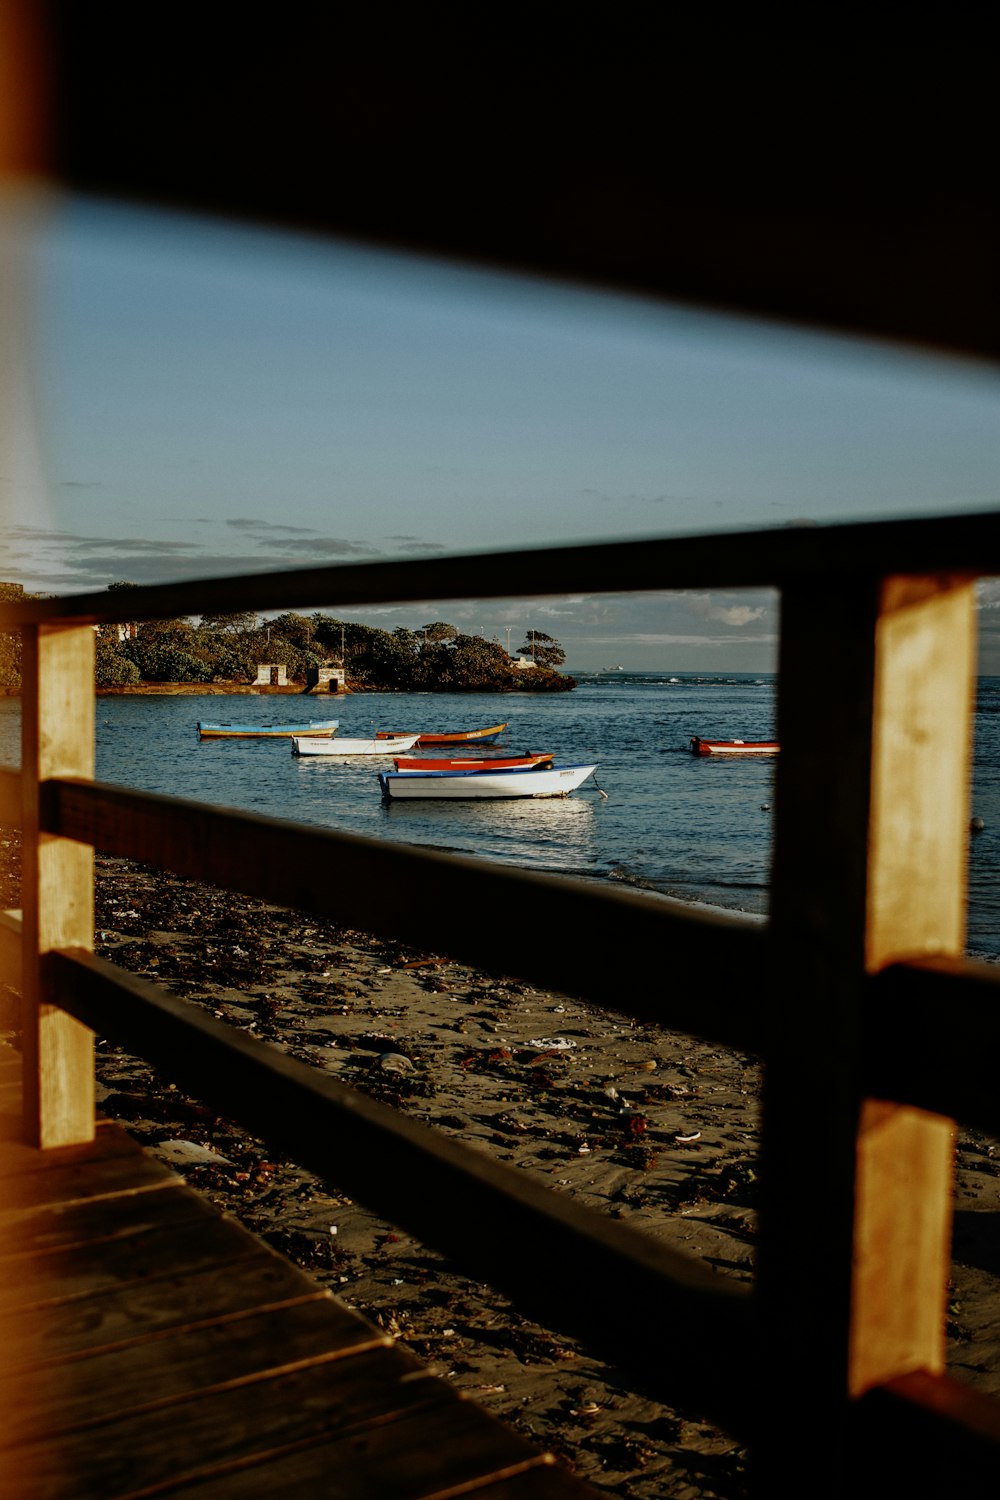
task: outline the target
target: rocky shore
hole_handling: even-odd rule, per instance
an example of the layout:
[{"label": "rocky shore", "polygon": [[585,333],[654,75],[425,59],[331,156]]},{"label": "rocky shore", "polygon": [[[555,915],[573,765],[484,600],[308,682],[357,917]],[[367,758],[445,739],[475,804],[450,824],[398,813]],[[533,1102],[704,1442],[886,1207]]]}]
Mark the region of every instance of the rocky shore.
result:
[{"label": "rocky shore", "polygon": [[[454,963],[120,861],[97,859],[97,951],[337,1078],[546,1181],[712,1265],[719,1275],[750,1281],[754,1253],[760,1076],[756,1059],[630,1020],[626,1011],[611,1013]],[[557,1456],[600,1491],[637,1500],[738,1500],[747,1493],[746,1454],[695,1411],[668,1407],[562,1336],[522,1317],[500,1296],[361,1205],[283,1159],[137,1061],[99,1038],[99,1105],[213,1200],[410,1348],[435,1371]],[[1000,1394],[1000,1254],[990,1235],[1000,1206],[1000,1148],[972,1131],[959,1137],[955,1267],[949,1329],[956,1375]],[[5,905],[13,903],[9,841]],[[822,1255],[822,1246],[802,1245],[803,1255]],[[611,1287],[594,1287],[594,1296],[615,1297]]]}]

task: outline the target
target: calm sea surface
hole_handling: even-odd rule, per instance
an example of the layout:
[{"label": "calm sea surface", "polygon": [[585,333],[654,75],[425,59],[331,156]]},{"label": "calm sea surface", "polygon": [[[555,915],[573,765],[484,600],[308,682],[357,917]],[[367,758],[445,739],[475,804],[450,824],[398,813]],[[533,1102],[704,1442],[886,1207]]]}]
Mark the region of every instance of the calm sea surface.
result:
[{"label": "calm sea surface", "polygon": [[[696,759],[689,753],[689,737],[767,739],[775,733],[774,677],[614,673],[580,678],[576,691],[555,696],[353,694],[334,704],[301,697],[106,697],[97,701],[97,774],[100,779],[378,837],[497,859],[537,870],[584,876],[756,913],[767,911],[775,761]],[[591,782],[567,799],[520,802],[382,804],[376,774],[390,763],[293,758],[288,741],[198,741],[197,719],[261,721],[339,716],[341,735],[369,735],[374,729],[444,731],[509,721],[506,742],[512,749],[552,750],[562,762],[598,762],[597,781],[609,796],[603,801]],[[978,681],[972,810],[986,825],[970,842],[970,953],[1000,957],[1000,677]],[[19,702],[0,699],[0,762],[18,761]]]}]

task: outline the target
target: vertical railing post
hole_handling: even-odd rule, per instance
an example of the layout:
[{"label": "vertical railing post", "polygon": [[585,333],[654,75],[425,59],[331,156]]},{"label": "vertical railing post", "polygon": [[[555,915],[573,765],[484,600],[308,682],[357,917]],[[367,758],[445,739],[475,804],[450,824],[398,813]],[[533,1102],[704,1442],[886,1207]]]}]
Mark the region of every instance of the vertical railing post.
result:
[{"label": "vertical railing post", "polygon": [[857,1494],[858,1476],[848,1445],[848,1402],[869,1387],[907,1370],[942,1368],[950,1229],[952,1122],[889,1103],[863,1099],[861,1090],[865,976],[896,959],[963,951],[974,632],[972,584],[947,577],[860,578],[784,592],[782,611],[780,738],[772,912],[773,964],[765,1106],[759,1294],[768,1356],[761,1477],[762,1494],[794,1473],[814,1472],[813,1495]]},{"label": "vertical railing post", "polygon": [[88,626],[41,625],[24,630],[22,709],[23,860],[23,970],[24,1128],[27,1141],[45,1148],[94,1138],[94,1072],[93,1033],[46,1000],[43,957],[55,947],[93,947],[93,850],[87,846],[40,831],[40,794],[46,777],[94,775],[94,631]]}]

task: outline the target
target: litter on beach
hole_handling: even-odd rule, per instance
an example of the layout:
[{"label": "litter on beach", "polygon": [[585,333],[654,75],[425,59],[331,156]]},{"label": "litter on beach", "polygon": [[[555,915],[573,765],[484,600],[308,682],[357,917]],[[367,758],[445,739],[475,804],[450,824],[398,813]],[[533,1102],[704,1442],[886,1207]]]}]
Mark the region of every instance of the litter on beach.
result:
[{"label": "litter on beach", "polygon": [[525,1049],[534,1049],[540,1051],[565,1051],[575,1048],[577,1044],[573,1040],[562,1037],[532,1039],[520,1045]]}]

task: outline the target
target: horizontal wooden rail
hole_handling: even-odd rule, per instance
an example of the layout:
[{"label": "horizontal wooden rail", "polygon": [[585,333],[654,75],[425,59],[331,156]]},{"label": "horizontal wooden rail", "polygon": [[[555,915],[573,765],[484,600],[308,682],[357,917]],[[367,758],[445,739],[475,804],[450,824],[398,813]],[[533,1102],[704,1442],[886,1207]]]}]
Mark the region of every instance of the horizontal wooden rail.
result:
[{"label": "horizontal wooden rail", "polygon": [[1000,1043],[1000,966],[963,958],[939,957],[893,965],[866,981],[866,1038],[861,1060],[863,1085],[867,1094],[916,1106],[992,1132],[1000,1131],[1000,1095],[997,1090],[995,1061]]},{"label": "horizontal wooden rail", "polygon": [[723,1284],[703,1266],[503,1165],[345,1086],[83,950],[52,952],[46,961],[51,999],[81,1022],[158,1066],[168,1078],[232,1117],[251,1132],[497,1286],[548,1327],[590,1340],[608,1356],[662,1377],[664,1392],[710,1410],[733,1431],[746,1431],[751,1414],[752,1371],[757,1355],[752,1306],[745,1288]]},{"label": "horizontal wooden rail", "polygon": [[520,598],[571,592],[596,593],[783,586],[790,581],[837,577],[872,579],[888,573],[953,572],[971,577],[1000,572],[1000,514],[985,513],[921,520],[689,536],[405,561],[378,562],[292,570],[141,587],[128,592],[127,601],[106,591],[0,605],[0,628],[61,620],[88,623],[119,621],[124,609],[134,621],[250,609],[296,609],[330,603],[342,608],[368,603],[397,603],[453,599]]},{"label": "horizontal wooden rail", "polygon": [[[624,1013],[752,1051],[760,1047],[767,928],[753,919],[699,912],[666,898],[606,890],[597,883],[544,876],[501,865],[83,780],[64,779],[44,783],[41,816],[44,830],[190,878],[294,909],[334,919],[381,936],[604,1004]],[[531,920],[512,923],[508,913],[531,911]]]},{"label": "horizontal wooden rail", "polygon": [[1000,1402],[946,1375],[919,1369],[868,1391],[853,1410],[853,1422],[866,1462],[852,1493],[861,1500],[874,1500],[887,1494],[921,1494],[959,1497],[963,1500],[995,1500],[1000,1459]]},{"label": "horizontal wooden rail", "polygon": [[[293,909],[335,919],[385,937],[576,995],[628,1015],[763,1054],[765,1049],[760,1001],[767,960],[767,926],[752,919],[706,912],[663,898],[606,889],[595,883],[538,875],[508,867],[94,782],[63,781],[47,783],[43,800],[46,831],[97,843],[103,850]],[[967,959],[933,959],[893,966],[867,980],[863,1092],[953,1117],[988,1130],[1000,1130],[1000,1106],[989,1060],[1000,1041],[1000,967]],[[518,929],[516,945],[496,913],[531,908],[533,922]],[[961,1046],[961,1035],[975,1035],[986,1042],[969,1057]],[[964,1016],[963,1027],[941,1027],[941,1016]],[[650,983],[650,974],[666,975],[662,988]],[[583,942],[565,935],[586,932]]]}]

